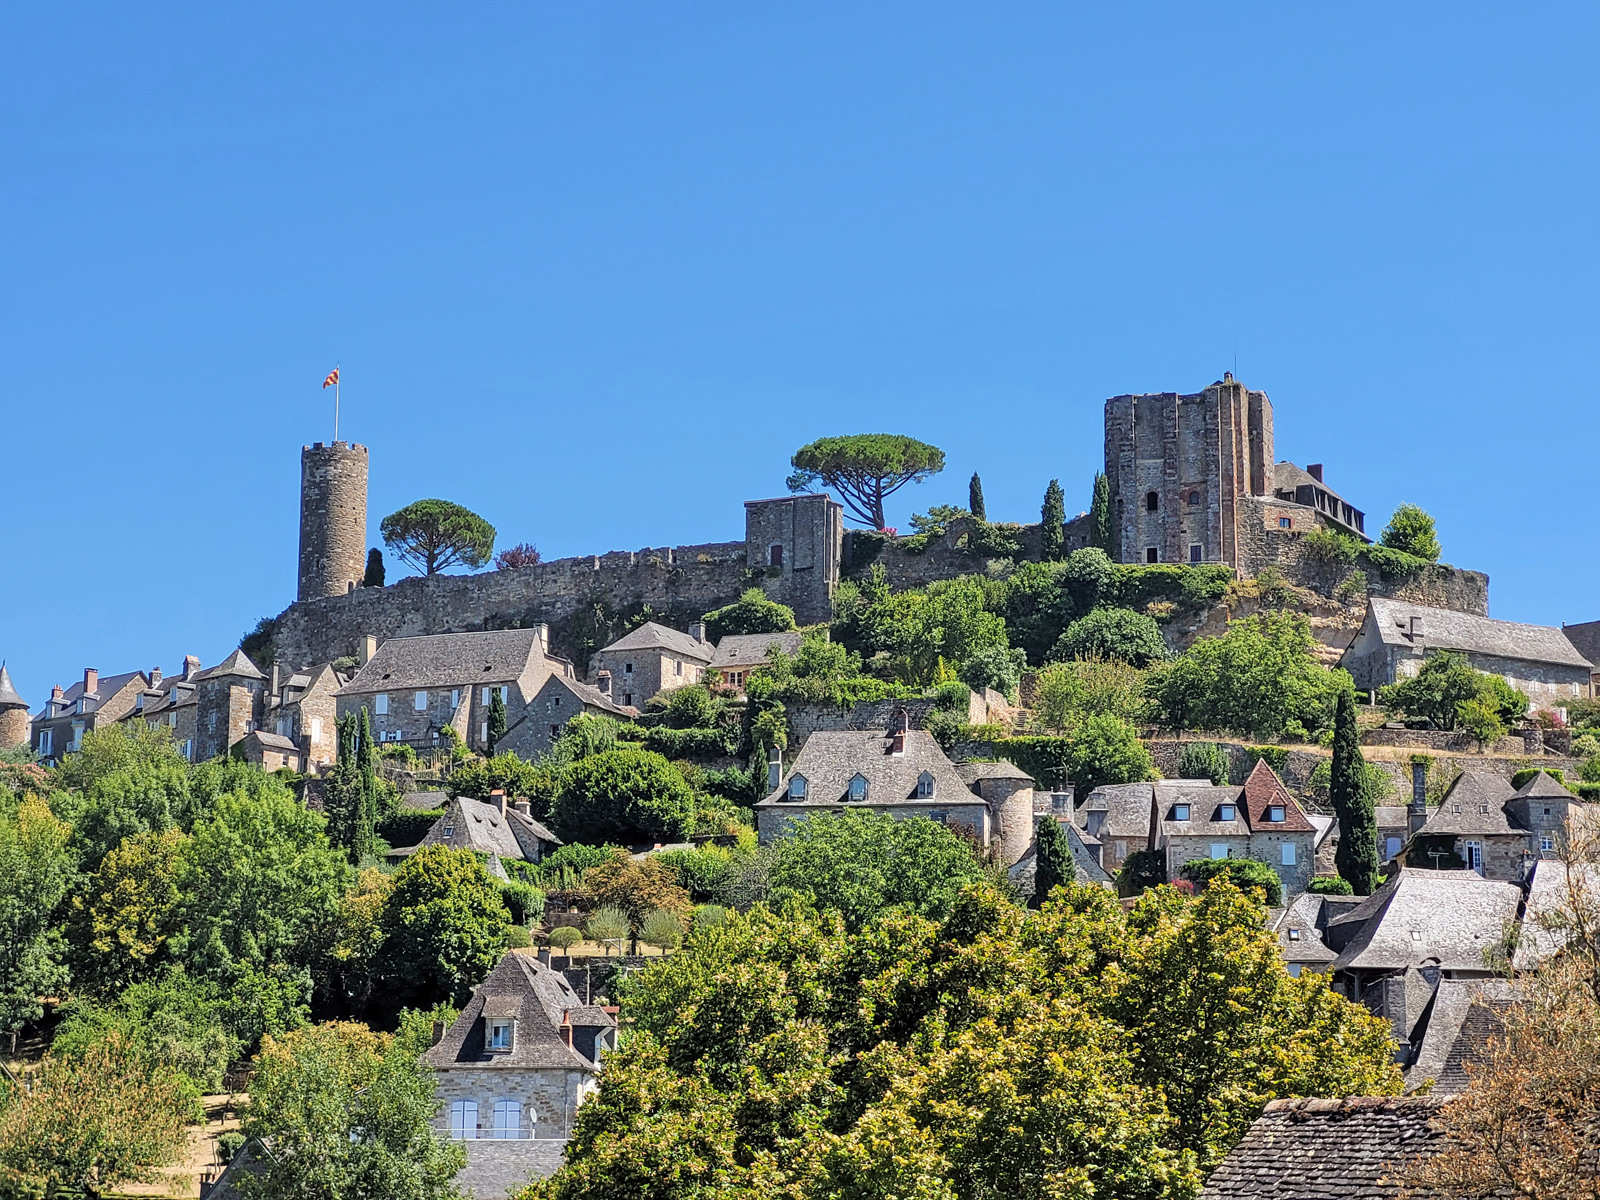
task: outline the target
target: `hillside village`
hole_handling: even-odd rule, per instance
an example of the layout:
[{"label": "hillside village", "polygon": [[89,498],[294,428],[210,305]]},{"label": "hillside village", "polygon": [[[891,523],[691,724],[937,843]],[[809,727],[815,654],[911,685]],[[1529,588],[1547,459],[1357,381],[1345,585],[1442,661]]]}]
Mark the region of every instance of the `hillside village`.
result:
[{"label": "hillside village", "polygon": [[[545,561],[528,545],[500,551],[487,521],[445,501],[422,500],[370,527],[367,446],[340,441],[303,448],[296,599],[210,666],[176,646],[172,671],[111,661],[51,689],[0,673],[0,851],[18,890],[0,963],[0,1025],[15,1102],[0,1118],[1,1178],[49,1179],[42,1159],[6,1158],[5,1123],[34,1098],[117,1088],[131,1109],[180,1112],[137,1153],[89,1167],[103,1183],[162,1177],[214,1197],[293,1194],[295,1174],[323,1155],[353,1176],[379,1170],[374,1101],[424,1112],[414,1195],[694,1195],[689,1176],[810,1195],[924,1194],[867,1182],[874,1143],[929,1156],[928,1177],[1004,1181],[1060,1115],[963,1092],[982,1135],[955,1130],[940,1098],[970,1073],[1015,1096],[1062,1089],[1127,1126],[1063,1136],[1062,1162],[1110,1196],[1258,1195],[1250,1180],[1288,1173],[1286,1142],[1348,1169],[1315,1195],[1387,1195],[1461,1153],[1439,1113],[1530,1045],[1518,1002],[1593,953],[1600,822],[1600,619],[1555,629],[1492,618],[1487,576],[1444,561],[1429,515],[1410,505],[1379,521],[1334,490],[1338,469],[1276,459],[1272,401],[1228,375],[1198,391],[1107,398],[1103,470],[1093,479],[1047,483],[1038,522],[989,521],[976,474],[964,509],[933,507],[904,531],[884,527],[883,496],[942,470],[944,453],[898,434],[824,439],[794,453],[789,495],[746,501],[742,538]],[[1229,1058],[1183,1074],[1169,1057],[1197,1054],[1151,1022],[1211,1004],[1207,981],[1237,973]],[[349,1079],[346,1125],[311,1130],[292,1117],[323,1071]]]}]

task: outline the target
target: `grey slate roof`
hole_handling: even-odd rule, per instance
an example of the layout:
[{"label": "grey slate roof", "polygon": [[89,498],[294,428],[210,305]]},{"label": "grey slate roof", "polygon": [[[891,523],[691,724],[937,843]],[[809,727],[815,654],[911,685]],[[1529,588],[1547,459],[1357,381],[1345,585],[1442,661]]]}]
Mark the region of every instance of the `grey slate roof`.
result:
[{"label": "grey slate roof", "polygon": [[1403,830],[1407,829],[1409,820],[1407,806],[1374,806],[1375,822],[1379,831],[1396,829]]},{"label": "grey slate roof", "polygon": [[709,665],[712,669],[753,668],[766,663],[769,649],[774,644],[779,646],[785,654],[792,655],[798,653],[804,636],[798,631],[776,633],[729,635],[722,638]]},{"label": "grey slate roof", "polygon": [[419,811],[425,811],[444,807],[448,804],[449,796],[445,791],[414,791],[405,793],[400,797],[400,804],[402,808]]},{"label": "grey slate roof", "polygon": [[[1114,878],[1099,865],[1080,831],[1068,821],[1061,821],[1072,851],[1077,883],[1109,887],[1114,886]],[[1030,898],[1034,892],[1037,868],[1037,842],[1035,838],[1021,858],[1008,869],[1008,877],[1021,896]]]},{"label": "grey slate roof", "polygon": [[1302,892],[1294,897],[1275,922],[1273,928],[1278,934],[1281,952],[1286,962],[1318,967],[1330,962],[1336,957],[1323,941],[1321,932],[1325,896],[1316,893]]},{"label": "grey slate roof", "polygon": [[4,663],[0,661],[0,708],[9,707],[28,707],[15,689]]},{"label": "grey slate roof", "polygon": [[298,751],[298,745],[288,737],[265,731],[257,730],[247,735],[247,740],[253,738],[262,746],[277,750]]},{"label": "grey slate roof", "polygon": [[504,684],[519,679],[528,669],[530,661],[543,655],[536,629],[522,629],[431,635],[390,639],[382,643],[373,657],[337,694],[342,696],[373,694],[393,690]]},{"label": "grey slate roof", "polygon": [[[1558,628],[1498,620],[1472,614],[1423,606],[1395,599],[1375,597],[1369,600],[1370,616],[1384,644],[1420,650],[1457,650],[1527,661],[1589,668],[1591,664]],[[1414,615],[1421,620],[1421,647],[1416,646],[1409,637],[1410,620]]]},{"label": "grey slate roof", "polygon": [[1334,970],[1355,969],[1401,970],[1435,960],[1445,970],[1486,971],[1485,952],[1497,948],[1516,916],[1521,900],[1521,889],[1511,884],[1487,880],[1470,870],[1442,871],[1407,867],[1339,921],[1362,921],[1362,925],[1332,964]]},{"label": "grey slate roof", "polygon": [[1482,1060],[1487,1039],[1503,1027],[1502,1015],[1512,1002],[1513,994],[1507,981],[1500,979],[1464,980],[1441,977],[1431,1002],[1415,1059],[1404,1073],[1407,1088],[1419,1086],[1431,1078],[1440,1092],[1451,1093],[1466,1091],[1469,1081],[1463,1067]]},{"label": "grey slate roof", "polygon": [[[1117,838],[1141,841],[1147,840],[1151,831],[1151,809],[1155,786],[1147,782],[1117,785],[1107,785],[1094,789],[1077,808],[1077,822],[1103,841]],[[1096,829],[1093,819],[1096,814],[1103,814],[1103,820]]]},{"label": "grey slate roof", "polygon": [[[564,1020],[574,1026],[613,1028],[616,1022],[600,1008],[584,1005],[564,976],[536,959],[513,951],[508,953],[480,985],[464,1009],[439,1042],[421,1055],[422,1062],[437,1070],[465,1068],[550,1068],[597,1072],[599,1065],[568,1045],[561,1031]],[[512,1050],[492,1053],[486,1049],[485,1005],[497,1015],[513,1016],[515,1022]]]},{"label": "grey slate roof", "polygon": [[1600,620],[1570,625],[1563,625],[1562,633],[1583,658],[1594,664],[1600,664]]},{"label": "grey slate roof", "polygon": [[[142,670],[110,676],[101,676],[97,682],[97,687],[86,707],[87,711],[93,712],[104,700],[114,696],[133,681],[142,679],[149,682]],[[83,696],[83,680],[79,680],[64,690],[62,701],[65,706],[59,715],[66,715],[74,703]],[[35,720],[48,719],[44,708],[34,715]]]},{"label": "grey slate roof", "polygon": [[236,650],[216,666],[200,672],[196,678],[217,678],[231,676],[252,679],[265,679],[263,672],[240,650]]},{"label": "grey slate roof", "polygon": [[562,841],[537,820],[523,816],[510,806],[503,815],[496,804],[490,804],[467,797],[459,797],[449,802],[444,814],[434,822],[417,847],[442,844],[453,848],[518,860],[534,861],[538,856],[537,843],[542,841],[559,846]]},{"label": "grey slate roof", "polygon": [[643,625],[603,648],[602,653],[634,650],[661,649],[703,663],[709,663],[717,651],[711,644],[697,640],[688,634],[654,622],[647,622]]},{"label": "grey slate roof", "polygon": [[1348,501],[1324,482],[1318,480],[1306,470],[1289,461],[1282,461],[1274,464],[1274,488],[1293,491],[1302,486],[1307,486],[1319,489],[1347,503]]},{"label": "grey slate roof", "polygon": [[1202,1200],[1380,1200],[1395,1196],[1400,1189],[1390,1178],[1417,1161],[1441,1150],[1444,1135],[1430,1124],[1448,1097],[1434,1095],[1413,1097],[1358,1097],[1332,1100],[1294,1099],[1273,1101],[1205,1183]]},{"label": "grey slate roof", "polygon": [[[923,730],[907,731],[904,754],[890,754],[891,738],[876,731],[821,731],[812,733],[779,785],[760,805],[795,809],[845,803],[851,807],[868,808],[886,805],[925,804],[931,808],[946,808],[953,804],[982,804],[981,799],[974,795],[932,736]],[[850,780],[859,773],[868,781],[867,795],[864,802],[846,802]],[[935,785],[933,798],[919,801],[915,795],[920,775],[925,771],[933,776]],[[786,800],[791,780],[796,775],[804,776],[808,785],[804,802]]]},{"label": "grey slate roof", "polygon": [[1510,824],[1504,806],[1515,794],[1508,781],[1499,776],[1468,770],[1458,777],[1420,831],[1421,835],[1526,835]]},{"label": "grey slate roof", "polygon": [[1574,888],[1580,901],[1592,902],[1600,899],[1600,865],[1577,862],[1569,864],[1557,859],[1541,859],[1535,862],[1522,918],[1520,938],[1513,959],[1513,966],[1519,971],[1532,970],[1565,947],[1567,933],[1559,927],[1561,914],[1571,910]]},{"label": "grey slate roof", "polygon": [[1553,777],[1542,769],[1515,791],[1514,795],[1521,798],[1557,798],[1569,801],[1578,801],[1577,797]]}]

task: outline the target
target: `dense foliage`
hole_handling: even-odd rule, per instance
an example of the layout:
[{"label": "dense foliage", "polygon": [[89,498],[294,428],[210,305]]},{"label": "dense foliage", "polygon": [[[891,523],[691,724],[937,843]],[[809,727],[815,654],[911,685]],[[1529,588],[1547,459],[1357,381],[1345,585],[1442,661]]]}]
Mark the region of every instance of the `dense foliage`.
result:
[{"label": "dense foliage", "polygon": [[661,754],[626,746],[590,756],[572,765],[566,772],[550,814],[557,833],[593,841],[606,840],[622,843],[683,841],[694,831],[695,797],[679,771]]},{"label": "dense foliage", "polygon": [[808,492],[819,485],[834,490],[853,518],[874,530],[885,528],[884,501],[907,484],[922,481],[944,469],[944,451],[901,434],[864,434],[823,438],[805,445],[795,452],[790,463],[794,469],[786,482],[791,492]]},{"label": "dense foliage", "polygon": [[1418,506],[1405,503],[1398,506],[1380,536],[1380,546],[1432,563],[1437,562],[1442,552],[1436,533],[1434,518]]},{"label": "dense foliage", "polygon": [[769,599],[759,587],[746,590],[738,601],[703,615],[707,637],[713,641],[719,641],[726,636],[740,634],[757,634],[790,631],[797,628],[793,609]]},{"label": "dense foliage", "polygon": [[1215,859],[1190,859],[1179,868],[1182,877],[1203,888],[1210,886],[1220,879],[1225,879],[1242,891],[1260,891],[1263,904],[1271,907],[1281,906],[1284,898],[1284,886],[1277,872],[1265,862],[1246,858]]},{"label": "dense foliage", "polygon": [[1114,659],[1142,669],[1168,657],[1168,650],[1157,623],[1148,615],[1124,608],[1102,608],[1094,609],[1068,626],[1050,654],[1054,661],[1090,659]]},{"label": "dense foliage", "polygon": [[431,576],[455,564],[477,569],[490,561],[496,534],[495,528],[480,516],[454,502],[424,498],[382,518],[379,531],[386,545],[404,562]]},{"label": "dense foliage", "polygon": [[442,999],[458,1005],[465,1003],[473,987],[491,971],[506,949],[510,915],[481,858],[469,851],[431,844],[411,855],[395,875],[379,921],[382,948],[377,969],[390,1004],[424,1006]]},{"label": "dense foliage", "polygon": [[1355,895],[1369,895],[1379,883],[1376,817],[1367,782],[1364,759],[1360,751],[1353,693],[1345,692],[1338,698],[1330,772],[1329,798],[1338,818],[1339,832],[1336,861],[1340,876],[1350,884]]},{"label": "dense foliage", "polygon": [[1529,707],[1528,696],[1513,688],[1503,677],[1478,671],[1470,666],[1464,653],[1437,650],[1426,658],[1417,674],[1380,689],[1379,699],[1385,706],[1408,715],[1425,719],[1438,729],[1453,730],[1477,717],[1480,722],[1485,714],[1494,716],[1504,727],[1524,718]]}]

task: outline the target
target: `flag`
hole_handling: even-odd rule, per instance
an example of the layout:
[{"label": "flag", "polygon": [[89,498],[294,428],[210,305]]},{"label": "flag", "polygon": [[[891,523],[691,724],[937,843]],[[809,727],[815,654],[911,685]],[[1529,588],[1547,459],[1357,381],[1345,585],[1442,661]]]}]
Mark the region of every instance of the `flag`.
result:
[{"label": "flag", "polygon": [[339,381],[339,369],[336,367],[325,379],[321,387],[325,389],[330,386],[337,385]]}]

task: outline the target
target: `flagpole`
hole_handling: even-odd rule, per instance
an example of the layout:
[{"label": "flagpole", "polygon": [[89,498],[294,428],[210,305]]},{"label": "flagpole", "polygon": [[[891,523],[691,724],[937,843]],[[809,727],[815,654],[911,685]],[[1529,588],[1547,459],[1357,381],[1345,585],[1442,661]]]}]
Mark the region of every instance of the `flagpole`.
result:
[{"label": "flagpole", "polygon": [[337,443],[338,439],[339,407],[340,364],[336,363],[335,380],[335,421],[334,442]]}]

